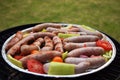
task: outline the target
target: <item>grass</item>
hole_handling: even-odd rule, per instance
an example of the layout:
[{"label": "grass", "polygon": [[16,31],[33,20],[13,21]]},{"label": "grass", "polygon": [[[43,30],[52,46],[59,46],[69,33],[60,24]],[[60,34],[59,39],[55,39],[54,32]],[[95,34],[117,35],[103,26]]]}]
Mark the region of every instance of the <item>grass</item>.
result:
[{"label": "grass", "polygon": [[96,29],[104,32],[116,39],[116,40],[120,42],[120,15],[120,0],[21,0],[0,0],[0,30],[5,30],[5,29],[20,25],[33,23],[44,22],[63,22],[67,23],[84,24],[90,26]]}]

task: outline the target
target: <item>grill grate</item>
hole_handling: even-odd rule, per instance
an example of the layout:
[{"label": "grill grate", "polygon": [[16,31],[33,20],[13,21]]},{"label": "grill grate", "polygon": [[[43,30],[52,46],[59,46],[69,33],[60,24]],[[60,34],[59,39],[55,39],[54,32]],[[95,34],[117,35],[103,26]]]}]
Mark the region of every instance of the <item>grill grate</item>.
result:
[{"label": "grill grate", "polygon": [[[39,76],[35,76],[28,74],[20,72],[10,67],[3,59],[0,53],[0,79],[5,80],[25,80],[29,79],[34,80],[50,80],[48,79],[57,80],[74,80],[72,79],[79,80],[120,80],[120,60],[119,62],[120,58],[120,47],[119,43],[112,38],[110,37],[113,41],[117,49],[117,54],[115,60],[110,64],[111,65],[102,70],[98,72],[88,75],[80,77],[69,79],[70,78],[66,79],[50,78],[41,77]],[[34,24],[30,24],[16,27],[0,32],[0,51],[5,40],[17,31],[20,30],[30,27],[35,26],[33,25],[39,24],[38,23]]]}]

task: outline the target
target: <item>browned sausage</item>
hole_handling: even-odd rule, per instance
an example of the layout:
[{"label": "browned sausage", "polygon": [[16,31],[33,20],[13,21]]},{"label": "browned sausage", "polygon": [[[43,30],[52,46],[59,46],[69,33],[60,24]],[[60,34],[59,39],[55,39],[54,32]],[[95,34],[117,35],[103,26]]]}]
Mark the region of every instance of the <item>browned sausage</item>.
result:
[{"label": "browned sausage", "polygon": [[46,29],[47,27],[60,28],[63,26],[61,24],[53,23],[42,23],[44,24],[39,24],[33,27],[32,31],[35,32],[41,31],[42,29]]},{"label": "browned sausage", "polygon": [[80,31],[85,32],[89,35],[93,35],[97,36],[101,39],[102,38],[102,34],[101,33],[96,31],[96,32],[91,31],[86,29],[81,26],[77,27],[78,26],[73,26],[79,28]]},{"label": "browned sausage", "polygon": [[34,33],[32,34],[35,38],[36,39],[40,37],[42,37],[42,38],[46,36],[51,37],[49,38],[53,38],[55,35],[55,34],[48,32],[40,32],[38,33]]},{"label": "browned sausage", "polygon": [[104,58],[101,56],[97,56],[99,57],[88,58],[84,58],[70,57],[66,58],[65,61],[67,63],[74,64],[78,64],[85,61],[90,62],[90,68],[96,68],[101,66],[106,62]]},{"label": "browned sausage", "polygon": [[55,45],[55,50],[57,51],[64,52],[63,49],[63,45],[61,40],[58,36],[54,36],[56,37],[53,37],[53,41]]},{"label": "browned sausage", "polygon": [[50,27],[49,26],[46,30],[46,31],[51,32],[55,31],[62,32],[66,33],[67,31],[67,29],[61,29]]},{"label": "browned sausage", "polygon": [[85,36],[80,36],[70,37],[63,40],[66,42],[74,42],[78,43],[83,42],[93,42],[99,40],[99,37],[98,36],[88,35],[83,35]]},{"label": "browned sausage", "polygon": [[85,61],[80,63],[76,65],[75,66],[75,74],[83,73],[84,72],[88,69],[90,68],[90,62]]},{"label": "browned sausage", "polygon": [[45,46],[40,50],[47,51],[54,49],[53,48],[53,43],[52,39],[47,36],[44,37],[45,42]]},{"label": "browned sausage", "polygon": [[85,32],[66,32],[69,34],[78,34],[83,35],[87,35],[87,33]]},{"label": "browned sausage", "polygon": [[70,51],[74,49],[85,47],[96,47],[96,42],[86,42],[84,43],[65,43],[64,48],[65,50]]},{"label": "browned sausage", "polygon": [[23,44],[28,42],[39,38],[40,37],[46,37],[44,36],[54,37],[56,35],[48,32],[41,32],[39,33],[32,33],[28,36],[24,38],[12,47],[9,49],[7,53],[11,55],[14,55],[17,51],[17,54],[20,50],[20,46]]},{"label": "browned sausage", "polygon": [[14,55],[16,53],[20,52],[20,46],[25,43],[26,43],[31,40],[34,40],[34,36],[33,35],[29,35],[31,36],[28,36],[24,38],[17,43],[8,50],[7,54]]},{"label": "browned sausage", "polygon": [[8,50],[19,41],[23,38],[23,33],[20,31],[18,31],[15,35],[8,43],[6,46],[6,50]]},{"label": "browned sausage", "polygon": [[75,27],[68,29],[68,32],[80,32],[80,29],[78,28],[73,28]]},{"label": "browned sausage", "polygon": [[88,56],[95,55],[97,56],[98,55],[104,54],[105,51],[104,50],[102,47],[84,47],[82,48],[78,48],[73,50],[68,53],[68,56],[71,57],[79,57],[80,55],[84,55]]},{"label": "browned sausage", "polygon": [[26,56],[21,59],[20,60],[25,68],[26,68],[26,64],[27,60],[31,59],[31,58],[39,60],[41,62],[46,62],[52,59],[56,56],[61,56],[61,52],[55,51],[38,51],[40,52],[35,54],[31,54],[27,56]]},{"label": "browned sausage", "polygon": [[21,48],[21,55],[26,55],[30,53],[31,53],[32,50],[39,50],[41,45],[44,41],[42,38],[38,38],[35,42],[32,43],[34,44],[29,45],[25,44],[27,45],[22,45]]},{"label": "browned sausage", "polygon": [[80,32],[80,29],[78,28],[64,29],[63,28],[61,29],[50,27],[49,26],[46,30],[49,32],[51,32],[55,31],[67,33],[70,32]]}]

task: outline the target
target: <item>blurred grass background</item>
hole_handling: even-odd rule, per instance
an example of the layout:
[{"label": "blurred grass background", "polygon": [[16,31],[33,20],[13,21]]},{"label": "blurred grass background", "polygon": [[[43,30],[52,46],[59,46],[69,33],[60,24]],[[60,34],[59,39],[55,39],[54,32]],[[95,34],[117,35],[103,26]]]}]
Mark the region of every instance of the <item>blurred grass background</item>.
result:
[{"label": "blurred grass background", "polygon": [[120,42],[120,0],[0,0],[0,31],[13,27],[20,25],[27,24],[43,22],[61,22],[79,24],[83,24],[91,27],[104,32],[116,39],[116,40]]}]

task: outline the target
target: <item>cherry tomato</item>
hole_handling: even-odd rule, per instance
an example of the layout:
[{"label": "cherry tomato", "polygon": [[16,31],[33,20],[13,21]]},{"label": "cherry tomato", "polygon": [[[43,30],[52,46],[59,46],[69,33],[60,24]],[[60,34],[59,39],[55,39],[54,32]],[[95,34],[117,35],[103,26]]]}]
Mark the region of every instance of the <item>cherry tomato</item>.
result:
[{"label": "cherry tomato", "polygon": [[61,57],[55,56],[57,57],[54,57],[52,61],[55,62],[63,62],[63,59]]},{"label": "cherry tomato", "polygon": [[98,40],[96,43],[97,46],[104,48],[104,50],[106,50],[107,51],[112,50],[112,46],[108,41],[102,40]]},{"label": "cherry tomato", "polygon": [[29,59],[27,62],[27,67],[29,71],[38,73],[43,74],[44,74],[43,66],[42,62],[41,64],[38,60],[33,59]]}]

